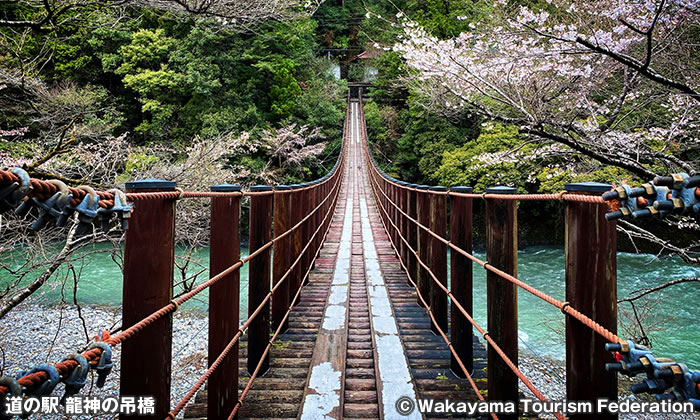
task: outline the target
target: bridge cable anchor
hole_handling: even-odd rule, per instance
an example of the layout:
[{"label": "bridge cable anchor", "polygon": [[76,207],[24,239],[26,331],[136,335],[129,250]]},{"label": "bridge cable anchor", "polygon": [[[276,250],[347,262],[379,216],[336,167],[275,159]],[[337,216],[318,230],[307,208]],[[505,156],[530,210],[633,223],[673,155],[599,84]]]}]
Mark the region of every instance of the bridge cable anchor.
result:
[{"label": "bridge cable anchor", "polygon": [[78,364],[78,365],[69,376],[62,380],[65,385],[65,391],[60,401],[60,404],[65,406],[66,399],[76,394],[86,385],[88,373],[90,369],[89,364],[86,358],[78,353],[75,353],[68,356],[64,361],[69,360],[75,360]]},{"label": "bridge cable anchor", "polygon": [[89,349],[97,348],[102,349],[102,352],[99,361],[94,365],[91,366],[97,371],[98,377],[96,385],[98,388],[102,388],[105,383],[107,375],[110,373],[113,366],[112,355],[112,350],[110,346],[106,342],[102,341],[95,341],[90,345]]},{"label": "bridge cable anchor", "polygon": [[27,172],[20,168],[16,167],[10,171],[19,178],[19,182],[14,182],[0,189],[0,213],[2,213],[14,209],[22,203],[24,198],[32,189],[31,184],[31,180]]},{"label": "bridge cable anchor", "polygon": [[16,379],[10,376],[0,376],[0,386],[6,387],[9,391],[4,395],[0,397],[0,420],[10,420],[15,416],[5,414],[6,401],[5,400],[9,394],[13,397],[22,397],[22,388]]}]

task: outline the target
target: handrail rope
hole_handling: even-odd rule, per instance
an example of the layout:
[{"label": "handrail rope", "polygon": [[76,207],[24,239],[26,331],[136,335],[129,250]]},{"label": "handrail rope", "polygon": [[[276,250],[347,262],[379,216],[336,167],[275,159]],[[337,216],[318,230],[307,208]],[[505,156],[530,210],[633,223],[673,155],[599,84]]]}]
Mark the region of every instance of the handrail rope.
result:
[{"label": "handrail rope", "polygon": [[[336,210],[331,205],[325,216],[312,236],[305,247],[299,253],[299,255],[290,268],[274,287],[265,297],[256,309],[240,327],[237,332],[214,362],[200,378],[190,389],[186,395],[181,399],[173,410],[169,414],[176,416],[184,409],[187,404],[209,377],[213,373],[233,347],[240,339],[244,332],[249,327],[251,322],[257,317],[273,294],[276,289],[285,281],[304,255],[330,214],[331,210]],[[288,310],[288,313],[293,308],[295,301],[293,301]],[[303,277],[304,279],[311,270],[307,269],[307,271]],[[319,247],[315,255],[317,255],[321,247]],[[283,326],[284,319],[280,325]],[[329,225],[326,230],[331,226]]]},{"label": "handrail rope", "polygon": [[[126,193],[127,200],[131,202],[153,199],[211,198],[220,197],[273,195],[275,191],[265,191],[255,192],[245,191],[223,192],[215,192],[183,191],[178,191]],[[32,189],[28,195],[43,198],[48,198],[59,191],[58,187],[50,182],[34,178],[30,178],[30,182]],[[100,191],[96,191],[98,198],[98,206],[107,209],[114,206],[114,194],[110,192]],[[69,204],[77,206],[88,193],[82,189],[72,187],[68,187],[68,191],[72,196]],[[16,182],[21,182],[20,177],[10,171],[0,169],[0,185],[10,184]],[[319,182],[295,189],[294,191],[300,191],[309,189],[329,182],[332,176],[328,176],[325,180]],[[333,175],[338,168],[337,167],[327,175]]]},{"label": "handrail rope", "polygon": [[[398,257],[399,264],[405,272],[410,283],[415,290],[419,299],[427,310],[430,318],[450,350],[461,369],[466,376],[470,384],[476,395],[481,401],[485,400],[469,372],[466,368],[463,362],[444,332],[439,326],[429,305],[425,300],[404,263],[402,259]],[[387,235],[394,250],[394,252],[398,255],[397,249],[390,235]],[[379,217],[380,221],[381,221],[385,231],[389,231],[383,218]],[[498,420],[496,413],[490,413],[494,420]],[[374,185],[370,184],[373,195],[377,196],[374,191]]]},{"label": "handrail rope", "polygon": [[[404,243],[406,247],[415,257],[417,261],[430,275],[433,281],[443,289],[466,318],[482,335],[489,343],[508,366],[533,393],[536,397],[542,401],[547,401],[544,396],[519,370],[505,354],[490,336],[476,322],[466,311],[454,296],[440,282],[429,267],[425,264],[401,233],[393,220],[391,220],[385,207],[378,198],[376,191],[379,187],[376,183],[375,177],[371,177],[370,185],[376,202],[381,208],[387,221],[390,222],[397,235]],[[438,324],[430,307],[421,294],[416,284],[413,280],[407,268],[401,259],[398,249],[387,227],[384,217],[379,217],[387,234],[387,235],[401,266],[405,271],[410,282],[427,311],[432,322],[448,346],[451,352],[466,375],[472,387],[480,400],[484,400],[482,396],[468,371],[466,369],[461,359],[454,349],[452,344]],[[558,413],[554,415],[560,420],[564,420],[564,417]],[[365,149],[365,161],[367,164],[367,149]],[[494,419],[498,418],[494,413],[490,413]]]},{"label": "handrail rope", "polygon": [[[407,248],[415,257],[417,261],[426,271],[430,276],[434,283],[438,285],[451,299],[451,301],[478,331],[497,353],[506,364],[536,397],[542,401],[548,400],[522,373],[507,356],[500,347],[480,325],[467,313],[459,302],[446,287],[442,285],[432,271],[418,255],[416,251],[408,244],[408,242],[398,230],[397,225],[390,219],[386,209],[379,199],[375,201],[381,206],[383,212],[401,240],[403,241]],[[421,297],[421,299],[428,311],[433,322],[437,329],[441,331],[435,319],[429,306]],[[387,235],[391,242],[395,252],[398,252],[391,235]],[[558,413],[554,413],[558,419],[564,420],[564,417]],[[443,334],[443,339],[447,340],[448,346],[452,345]],[[376,197],[376,189],[373,185],[373,191]],[[420,296],[420,292],[416,286],[416,291]],[[415,283],[411,281],[412,284],[415,288]],[[386,226],[383,221],[386,231]]]},{"label": "handrail rope", "polygon": [[[528,201],[541,201],[545,200],[554,201],[562,201],[581,202],[597,204],[603,204],[607,203],[601,196],[593,195],[576,194],[566,191],[562,191],[558,193],[538,194],[509,194],[487,193],[466,193],[447,191],[434,191],[426,190],[428,194],[455,196],[453,197],[472,198],[495,199],[507,200]],[[387,179],[387,181],[403,189],[415,190],[415,188],[407,187]]]},{"label": "handrail rope", "polygon": [[[304,286],[303,281],[301,286],[297,291],[288,310],[287,310],[272,337],[268,342],[254,370],[240,395],[238,400],[228,418],[230,420],[234,418],[237,412],[243,404],[243,401],[252,387],[254,381],[257,377],[264,362],[271,348],[272,344],[276,339],[289,316],[294,305]],[[321,240],[312,261],[315,261],[319,254],[330,230],[331,224],[329,223],[323,235],[323,240]],[[335,215],[337,203],[340,194],[340,189],[337,184],[334,187],[334,202],[328,210],[332,209]],[[314,239],[319,229],[324,225],[329,213],[328,211],[311,239]],[[311,264],[302,278],[307,278],[310,274],[313,265]],[[347,140],[348,133],[346,127],[345,140]],[[347,148],[347,141],[344,141],[345,148]],[[343,162],[343,171],[347,170],[346,169]],[[340,178],[345,178],[344,172]],[[346,113],[349,114],[349,106]],[[346,117],[346,125],[347,123],[347,115]]]},{"label": "handrail rope", "polygon": [[[117,335],[105,340],[110,346],[116,346],[142,330],[147,326],[171,312],[176,311],[178,306],[192,298],[224,277],[238,269],[278,241],[297,229],[323,206],[331,196],[330,194],[302,220],[279,236],[269,241],[254,252],[240,260],[191,291],[156,311]],[[42,370],[17,379],[19,384],[26,387],[33,387],[48,379],[48,374]],[[71,359],[55,365],[61,376],[65,377],[78,367],[78,362]],[[92,349],[82,354],[90,361],[100,358],[102,349]],[[5,395],[8,390],[5,386],[0,386],[0,395]],[[334,188],[336,190],[340,177],[336,176]],[[178,191],[167,194],[180,194]],[[273,290],[277,288],[281,282]]]},{"label": "handrail rope", "polygon": [[[303,288],[304,284],[302,282],[302,285],[297,291],[288,310],[283,317],[278,327],[266,346],[256,367],[252,373],[245,387],[241,393],[238,402],[227,419],[232,419],[243,404],[243,401],[252,387],[254,381],[257,377],[266,357],[270,350],[274,341],[275,341],[286,321],[291,313],[292,308],[296,302]],[[317,258],[323,246],[319,246],[314,256],[313,261]],[[330,230],[331,224],[329,224],[324,234],[324,242]],[[310,274],[312,266],[309,267],[304,275],[304,279]],[[332,206],[334,210],[338,200],[339,194],[336,194],[335,199],[335,204]]]},{"label": "handrail rope", "polygon": [[455,245],[418,221],[410,216],[404,211],[379,187],[379,190],[389,203],[395,208],[408,220],[450,248],[455,251],[486,269],[515,284],[528,292],[574,317],[610,342],[616,343],[620,340],[618,336],[582,313],[561,301],[539,290],[517,278],[476,257],[472,254]]},{"label": "handrail rope", "polygon": [[[562,191],[558,193],[542,194],[508,194],[486,193],[466,193],[447,191],[441,191],[421,190],[429,194],[469,198],[495,199],[525,201],[538,201],[543,200],[562,201],[581,202],[597,204],[604,204],[608,203],[601,196],[578,194],[571,194],[567,191]],[[380,176],[388,182],[402,189],[411,190],[416,190],[416,188],[408,187],[398,183],[384,174],[380,173],[369,155],[369,148],[363,147],[369,158],[368,166]],[[366,137],[366,126],[363,121],[363,126]],[[361,111],[364,108],[360,106]],[[365,137],[365,144],[367,140]]]}]

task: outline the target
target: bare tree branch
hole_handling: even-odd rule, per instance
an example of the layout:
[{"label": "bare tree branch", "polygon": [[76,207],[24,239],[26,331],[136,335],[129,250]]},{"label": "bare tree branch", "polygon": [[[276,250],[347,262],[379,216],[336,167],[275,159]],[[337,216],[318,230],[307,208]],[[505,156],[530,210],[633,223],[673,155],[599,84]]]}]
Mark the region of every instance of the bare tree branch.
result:
[{"label": "bare tree branch", "polygon": [[700,278],[696,277],[692,278],[682,278],[669,281],[661,285],[650,288],[646,288],[635,291],[631,293],[631,296],[622,299],[618,299],[617,303],[628,302],[633,302],[647,295],[667,288],[675,285],[692,282],[700,282]]}]

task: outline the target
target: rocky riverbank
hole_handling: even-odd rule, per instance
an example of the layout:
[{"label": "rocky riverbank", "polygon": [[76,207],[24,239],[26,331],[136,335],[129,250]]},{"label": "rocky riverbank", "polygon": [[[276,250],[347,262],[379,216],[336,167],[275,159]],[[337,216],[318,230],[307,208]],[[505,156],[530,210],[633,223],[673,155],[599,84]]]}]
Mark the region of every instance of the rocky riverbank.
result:
[{"label": "rocky riverbank", "polygon": [[[95,307],[83,307],[81,311],[84,324],[74,306],[62,308],[33,305],[23,305],[14,309],[0,321],[0,348],[4,356],[0,370],[7,375],[16,375],[19,371],[31,368],[42,363],[54,363],[61,360],[69,354],[86,349],[89,342],[101,329],[109,330],[121,324],[121,308]],[[174,316],[171,406],[179,401],[207,368],[207,353],[208,319],[195,313],[184,313],[176,312]],[[108,377],[104,387],[100,390],[93,384],[97,377],[89,378],[88,383],[81,394],[103,397],[119,395],[119,363],[117,362]],[[61,415],[42,415],[41,419],[55,419],[66,418]],[[113,359],[119,360],[121,347],[117,346],[113,351]],[[53,395],[63,395],[63,384],[59,384]],[[69,417],[90,419],[96,416],[74,416]],[[114,416],[103,416],[99,418],[111,418]]]},{"label": "rocky riverbank", "polygon": [[[0,352],[1,360],[0,373],[7,375],[16,375],[19,371],[31,368],[42,363],[55,363],[71,353],[85,350],[90,340],[101,329],[110,330],[120,325],[121,311],[116,307],[82,307],[83,323],[74,305],[63,308],[34,305],[21,305],[0,320]],[[190,312],[176,312],[174,325],[171,406],[175,405],[187,392],[207,368],[208,319],[201,314]],[[550,401],[561,401],[565,399],[565,369],[562,361],[537,356],[526,350],[521,350],[519,368]],[[93,377],[81,393],[102,397],[118,396],[119,363],[116,363],[102,390],[95,387]],[[629,414],[621,415],[621,419],[645,420],[650,419],[700,419],[700,415],[695,414],[685,415]],[[620,378],[620,395],[630,395],[629,388],[631,381]],[[521,391],[526,398],[535,399],[534,395],[521,383]],[[64,386],[60,383],[52,395],[62,395]],[[67,418],[61,415],[43,416],[42,419],[54,419]],[[114,349],[114,359],[119,360],[120,347]],[[94,416],[71,416],[70,418],[97,418]],[[555,418],[543,414],[541,418]],[[114,416],[103,416],[99,418],[111,418]]]},{"label": "rocky riverbank", "polygon": [[[537,389],[551,401],[564,401],[566,397],[566,370],[564,361],[536,355],[529,351],[521,349],[519,357],[519,369],[532,383]],[[620,414],[618,418],[629,420],[664,420],[668,419],[681,420],[695,420],[700,419],[700,413],[684,414],[658,414],[646,413],[633,414]],[[618,375],[618,389],[619,401],[627,399],[642,401],[654,401],[654,397],[644,394],[636,396],[630,392],[631,385],[640,381],[641,376],[634,381],[627,377]],[[534,394],[527,388],[523,382],[519,382],[520,392],[528,399],[536,400]],[[553,415],[542,414],[539,418],[554,419]]]}]

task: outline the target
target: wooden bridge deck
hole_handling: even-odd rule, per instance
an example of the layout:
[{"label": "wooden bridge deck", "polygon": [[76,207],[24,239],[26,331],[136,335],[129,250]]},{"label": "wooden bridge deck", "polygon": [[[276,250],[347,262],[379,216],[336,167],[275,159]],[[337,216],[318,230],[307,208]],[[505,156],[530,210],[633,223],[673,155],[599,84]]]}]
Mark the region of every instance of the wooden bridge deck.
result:
[{"label": "wooden bridge deck", "polygon": [[[239,412],[239,418],[327,418],[388,419],[401,418],[393,407],[384,406],[405,390],[413,390],[413,398],[453,399],[459,401],[473,401],[477,399],[467,380],[458,378],[450,369],[450,353],[442,338],[431,332],[429,316],[416,302],[416,293],[408,283],[381,222],[375,202],[371,194],[362,154],[358,111],[353,103],[351,119],[349,159],[339,199],[330,230],[308,283],[302,290],[300,301],[290,314],[288,330],[279,336],[271,351],[271,363],[269,371],[256,379]],[[485,348],[475,340],[474,378],[480,388],[486,389]],[[206,389],[186,409],[185,418],[206,418]],[[240,347],[240,389],[244,388],[249,378],[246,357],[247,342],[243,340]],[[381,314],[382,292],[388,299],[391,311]],[[401,373],[402,365],[409,383],[393,382]],[[322,389],[319,380],[328,386],[329,378],[338,381],[337,385]],[[392,337],[396,337],[397,346],[386,346]],[[415,413],[409,418],[421,418]]]}]

